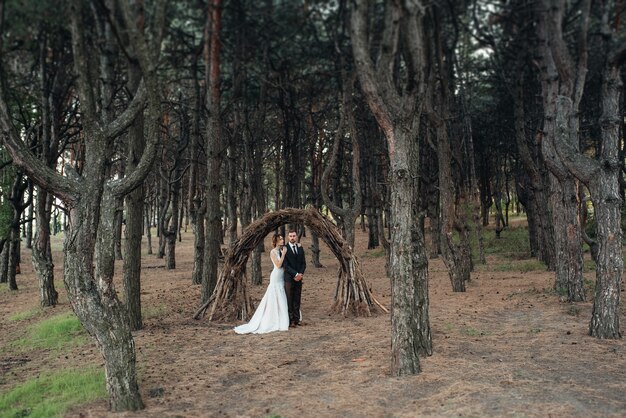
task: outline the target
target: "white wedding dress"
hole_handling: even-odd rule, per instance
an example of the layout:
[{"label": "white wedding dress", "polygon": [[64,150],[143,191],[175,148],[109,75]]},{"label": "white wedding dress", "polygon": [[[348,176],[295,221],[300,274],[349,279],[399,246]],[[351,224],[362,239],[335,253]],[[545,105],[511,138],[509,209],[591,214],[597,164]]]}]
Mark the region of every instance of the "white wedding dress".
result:
[{"label": "white wedding dress", "polygon": [[[254,314],[248,323],[235,327],[234,331],[239,334],[255,333],[256,334],[267,333],[275,331],[287,331],[289,327],[289,317],[286,294],[284,284],[284,268],[276,268],[275,266],[270,276],[270,282],[267,289]],[[272,249],[276,259],[280,260],[277,249]]]}]

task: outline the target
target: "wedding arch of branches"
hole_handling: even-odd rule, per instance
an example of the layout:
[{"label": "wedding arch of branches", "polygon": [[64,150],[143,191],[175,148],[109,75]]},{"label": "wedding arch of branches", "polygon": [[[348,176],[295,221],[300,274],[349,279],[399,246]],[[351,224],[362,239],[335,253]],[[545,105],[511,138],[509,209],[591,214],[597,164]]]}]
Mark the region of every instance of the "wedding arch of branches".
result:
[{"label": "wedding arch of branches", "polygon": [[370,316],[375,310],[374,303],[387,313],[386,308],[375,299],[367,285],[357,259],[352,249],[341,235],[336,225],[313,208],[305,209],[288,208],[268,213],[249,225],[231,248],[227,251],[223,268],[220,273],[213,295],[194,314],[195,319],[202,318],[209,310],[209,321],[218,319],[228,321],[238,319],[248,320],[255,310],[246,288],[246,264],[251,252],[269,233],[286,224],[303,224],[318,235],[328,246],[340,263],[337,280],[337,285],[331,311],[346,316]]}]

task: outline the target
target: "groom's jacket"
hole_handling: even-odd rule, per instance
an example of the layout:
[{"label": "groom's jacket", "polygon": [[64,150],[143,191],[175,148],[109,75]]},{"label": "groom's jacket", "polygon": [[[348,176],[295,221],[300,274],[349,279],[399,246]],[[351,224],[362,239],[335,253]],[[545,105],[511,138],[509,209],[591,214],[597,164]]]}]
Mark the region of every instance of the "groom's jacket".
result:
[{"label": "groom's jacket", "polygon": [[304,252],[304,248],[302,246],[298,246],[297,250],[297,254],[294,254],[289,243],[286,243],[287,248],[286,249],[287,253],[285,257],[285,261],[283,265],[286,273],[286,278],[293,279],[296,274],[300,273],[304,274],[306,267],[306,260]]}]

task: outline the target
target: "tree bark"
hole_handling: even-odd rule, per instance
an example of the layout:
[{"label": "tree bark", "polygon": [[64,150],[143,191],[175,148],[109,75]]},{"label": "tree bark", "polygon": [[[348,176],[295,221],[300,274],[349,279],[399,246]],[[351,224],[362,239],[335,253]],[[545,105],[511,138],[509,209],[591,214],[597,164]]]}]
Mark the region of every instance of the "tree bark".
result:
[{"label": "tree bark", "polygon": [[[119,116],[104,123],[98,120],[97,92],[92,88],[98,84],[92,77],[97,74],[87,50],[89,46],[84,32],[83,3],[77,0],[71,3],[69,12],[74,64],[77,75],[76,84],[79,95],[84,137],[84,164],[81,177],[71,170],[66,170],[67,176],[60,175],[53,169],[37,162],[36,158],[25,146],[12,128],[3,90],[0,85],[0,125],[2,129],[2,139],[14,160],[36,183],[52,192],[64,202],[69,211],[69,221],[64,244],[65,257],[64,268],[64,280],[69,300],[75,313],[89,334],[93,336],[104,358],[109,405],[113,411],[135,410],[143,407],[137,384],[134,344],[125,309],[118,299],[112,280],[112,255],[114,244],[112,240],[104,242],[98,233],[110,234],[112,230],[112,218],[106,216],[101,219],[101,208],[112,210],[111,200],[118,199],[140,185],[150,169],[156,153],[155,139],[160,103],[155,75],[156,64],[148,50],[145,40],[137,30],[128,4],[120,1],[129,35],[137,52],[148,94],[148,112],[152,129],[150,133],[151,142],[136,170],[122,180],[106,180],[107,157],[110,141],[126,129],[144,105],[143,98],[136,97]],[[164,22],[164,4],[159,2],[161,13],[156,13],[155,22]],[[96,269],[94,275],[94,256],[96,240],[100,240]],[[98,228],[101,223],[109,228],[103,230]],[[107,190],[104,203],[105,181]],[[160,43],[160,37],[154,41]]]},{"label": "tree bark", "polygon": [[528,175],[528,182],[527,217],[529,221],[529,233],[536,243],[537,247],[537,258],[546,264],[549,270],[554,270],[556,262],[554,232],[550,216],[545,176],[546,167],[542,167],[543,163],[541,155],[534,157],[528,144],[528,137],[525,127],[526,123],[523,74],[521,74],[514,88],[514,117],[515,137],[519,156],[525,171]]},{"label": "tree bark", "polygon": [[620,306],[621,278],[623,270],[621,215],[622,203],[619,180],[622,174],[622,165],[619,158],[621,116],[619,102],[620,91],[623,84],[619,66],[610,62],[603,74],[601,128],[602,136],[602,144],[599,164],[601,168],[595,181],[590,184],[593,198],[596,221],[597,242],[598,246],[596,269],[596,286],[591,320],[589,330],[590,335],[599,338],[615,339],[621,337],[620,326]]},{"label": "tree bark", "polygon": [[36,222],[37,226],[34,239],[34,244],[32,248],[32,259],[33,267],[39,280],[40,296],[40,302],[41,306],[55,306],[58,301],[58,293],[55,288],[54,283],[54,266],[51,252],[50,235],[50,217],[52,205],[52,196],[45,190],[37,186],[37,197]]},{"label": "tree bark", "polygon": [[[353,77],[342,74],[342,84],[343,88],[340,113],[340,119],[328,164],[321,177],[321,193],[324,203],[331,211],[338,224],[342,229],[344,237],[350,246],[354,249],[355,235],[355,222],[361,211],[362,201],[359,164],[360,164],[360,146],[352,109],[352,86],[354,82]],[[334,194],[339,203],[332,201],[328,193],[330,173],[334,170],[338,160],[344,160],[339,155],[340,146],[344,136],[344,128],[349,132],[352,145],[352,207],[341,207],[341,192],[338,186],[339,182],[335,182]]]},{"label": "tree bark", "polygon": [[147,254],[151,255],[153,254],[152,239],[152,235],[151,230],[153,223],[150,214],[150,208],[151,204],[146,202],[144,207],[145,213],[145,233],[147,241]]},{"label": "tree bark", "polygon": [[[382,37],[381,54],[375,66],[371,58],[367,30],[368,12],[367,1],[359,0],[352,3],[350,32],[354,57],[361,86],[370,109],[387,139],[390,167],[388,178],[391,195],[391,233],[390,264],[392,297],[391,330],[392,371],[394,375],[414,374],[420,372],[419,355],[432,353],[432,342],[428,314],[428,269],[422,234],[416,222],[417,216],[415,182],[417,161],[412,143],[417,136],[420,113],[419,101],[425,92],[425,63],[427,59],[422,10],[424,6],[419,2],[386,3],[384,32]],[[397,92],[390,69],[397,58],[399,40],[404,36],[407,41],[403,45],[410,77],[401,97]]]},{"label": "tree bark", "polygon": [[565,7],[564,0],[544,0],[539,2],[537,32],[539,38],[538,51],[541,61],[540,71],[542,88],[544,115],[542,150],[547,165],[551,172],[551,197],[556,253],[556,275],[555,288],[557,292],[565,294],[569,301],[580,301],[585,300],[582,270],[581,230],[578,217],[577,186],[576,181],[566,166],[559,152],[562,144],[566,144],[578,151],[579,134],[578,108],[585,82],[587,67],[587,57],[586,40],[589,16],[590,0],[585,0],[581,7],[582,12],[581,27],[579,31],[579,56],[576,65],[571,59],[563,35],[563,22]]},{"label": "tree bark", "polygon": [[31,182],[29,186],[29,194],[31,201],[32,199],[32,204],[28,206],[28,211],[26,215],[25,223],[25,227],[23,233],[23,238],[25,238],[25,248],[32,249],[33,235],[33,230],[34,208],[34,197],[33,195],[34,187]]},{"label": "tree bark", "polygon": [[198,56],[194,54],[192,65],[194,84],[194,104],[192,116],[192,131],[190,141],[189,154],[190,166],[189,170],[188,205],[191,224],[194,237],[194,260],[192,272],[192,284],[201,284],[203,275],[204,265],[205,225],[204,222],[206,209],[202,201],[202,193],[201,186],[198,182],[199,178],[207,178],[202,165],[199,162],[199,154],[202,147],[201,143],[202,137],[200,131],[200,115],[203,104],[198,77]]},{"label": "tree bark", "polygon": [[[445,118],[441,119],[431,115],[431,120],[435,123],[437,142],[437,149],[439,180],[440,214],[441,253],[449,274],[453,292],[465,292],[465,281],[469,280],[470,272],[466,259],[468,255],[461,252],[461,246],[455,243],[454,232],[458,235],[456,239],[461,240],[465,238],[461,236],[462,232],[456,225],[455,192],[451,163],[452,157]],[[444,110],[443,115],[447,114]]]},{"label": "tree bark", "polygon": [[[128,312],[128,318],[131,330],[138,330],[142,328],[141,296],[141,249],[144,219],[143,213],[144,209],[144,189],[142,185],[125,196],[126,212],[125,243],[125,255],[123,265],[123,277],[124,303]],[[144,134],[144,115],[139,113],[129,130],[128,139],[128,147],[127,168],[130,173],[137,168],[146,145]],[[141,70],[136,64],[130,63],[128,73],[130,90],[136,93],[141,77]]]},{"label": "tree bark", "polygon": [[217,283],[218,263],[219,256],[221,252],[222,230],[220,203],[221,184],[220,179],[220,169],[222,162],[222,146],[220,112],[221,103],[220,96],[220,61],[221,39],[220,35],[222,4],[221,0],[211,0],[207,10],[207,25],[205,35],[205,57],[207,65],[207,97],[209,113],[207,124],[206,148],[207,152],[207,170],[206,199],[207,205],[206,220],[205,259],[202,295],[202,301],[206,302],[210,297]]}]

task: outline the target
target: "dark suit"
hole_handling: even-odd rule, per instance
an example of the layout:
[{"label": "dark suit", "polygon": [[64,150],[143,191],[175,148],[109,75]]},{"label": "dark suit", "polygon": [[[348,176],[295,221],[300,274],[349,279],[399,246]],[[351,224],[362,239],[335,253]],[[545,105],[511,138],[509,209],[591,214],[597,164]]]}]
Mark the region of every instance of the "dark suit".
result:
[{"label": "dark suit", "polygon": [[303,247],[299,246],[297,249],[297,254],[294,254],[290,243],[286,243],[286,249],[287,253],[283,262],[283,265],[285,273],[284,279],[290,320],[290,323],[298,323],[300,320],[300,308],[302,285],[302,281],[297,281],[293,278],[299,273],[303,274],[306,268],[306,261]]}]

